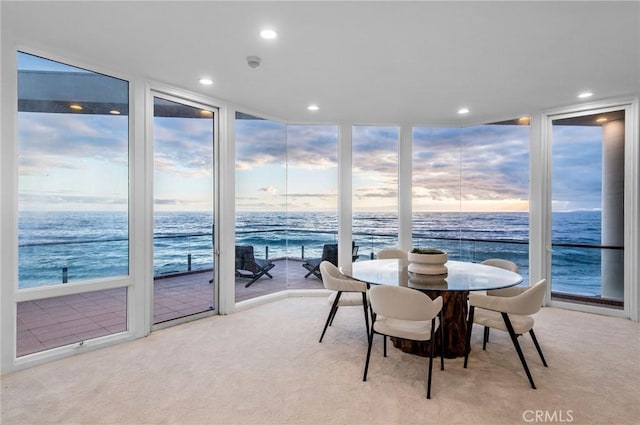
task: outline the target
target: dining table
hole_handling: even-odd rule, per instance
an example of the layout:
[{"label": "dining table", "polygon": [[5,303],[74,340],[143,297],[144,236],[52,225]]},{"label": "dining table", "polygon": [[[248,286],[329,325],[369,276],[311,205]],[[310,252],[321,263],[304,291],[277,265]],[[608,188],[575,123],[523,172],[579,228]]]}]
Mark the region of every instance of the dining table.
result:
[{"label": "dining table", "polygon": [[[470,291],[484,291],[515,286],[523,281],[522,275],[500,268],[479,263],[451,260],[446,262],[447,273],[439,275],[416,274],[408,271],[409,261],[402,259],[379,259],[375,260],[358,261],[351,264],[349,268],[341,268],[342,273],[354,279],[364,282],[368,285],[385,285],[409,287],[424,293],[432,299],[442,296],[443,300],[442,314],[443,318],[439,332],[443,332],[444,348],[444,357],[449,358],[464,357],[466,348],[468,297]],[[429,356],[431,344],[391,337],[394,346],[406,352],[423,356]],[[441,337],[435,339],[435,355],[439,355]]]}]

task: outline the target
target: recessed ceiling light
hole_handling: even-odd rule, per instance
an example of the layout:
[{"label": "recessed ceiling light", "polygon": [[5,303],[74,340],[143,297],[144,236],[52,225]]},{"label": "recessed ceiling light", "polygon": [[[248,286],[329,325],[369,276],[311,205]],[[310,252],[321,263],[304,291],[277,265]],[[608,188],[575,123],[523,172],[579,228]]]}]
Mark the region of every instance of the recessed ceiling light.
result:
[{"label": "recessed ceiling light", "polygon": [[594,94],[591,92],[583,92],[579,94],[578,93],[578,98],[580,98],[582,99],[591,97]]},{"label": "recessed ceiling light", "polygon": [[307,107],[307,109],[310,111],[315,111],[319,110],[319,107],[317,105],[313,104],[312,104]]},{"label": "recessed ceiling light", "polygon": [[205,85],[212,85],[213,83],[213,81],[211,79],[207,78],[202,78],[198,81],[202,84]]},{"label": "recessed ceiling light", "polygon": [[119,115],[121,114],[120,111],[116,110],[110,110],[109,113],[113,115]]},{"label": "recessed ceiling light", "polygon": [[200,114],[204,116],[212,116],[213,114],[213,112],[208,110],[204,110],[204,109],[200,111]]},{"label": "recessed ceiling light", "polygon": [[269,29],[265,29],[260,32],[260,36],[264,39],[273,39],[277,38],[277,32],[273,30]]},{"label": "recessed ceiling light", "polygon": [[461,108],[458,110],[458,114],[466,114],[470,112],[468,108]]},{"label": "recessed ceiling light", "polygon": [[596,119],[596,122],[601,123],[606,122],[608,119],[605,117],[601,117]]},{"label": "recessed ceiling light", "polygon": [[77,104],[72,104],[68,107],[70,107],[70,109],[77,110],[81,110],[84,108],[81,105]]}]

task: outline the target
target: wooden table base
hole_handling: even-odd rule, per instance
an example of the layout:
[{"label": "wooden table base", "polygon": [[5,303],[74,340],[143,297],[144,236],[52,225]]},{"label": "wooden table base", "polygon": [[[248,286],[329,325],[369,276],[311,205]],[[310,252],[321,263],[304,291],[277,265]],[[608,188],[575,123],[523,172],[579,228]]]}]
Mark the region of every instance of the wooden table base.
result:
[{"label": "wooden table base", "polygon": [[[434,300],[439,296],[443,296],[443,323],[440,329],[436,332],[435,339],[435,351],[434,356],[440,356],[441,335],[440,332],[444,331],[444,357],[449,358],[464,357],[465,353],[467,326],[466,320],[468,309],[468,291],[422,291]],[[422,356],[428,357],[431,349],[431,341],[420,342],[391,337],[394,347],[398,348],[405,352]]]}]

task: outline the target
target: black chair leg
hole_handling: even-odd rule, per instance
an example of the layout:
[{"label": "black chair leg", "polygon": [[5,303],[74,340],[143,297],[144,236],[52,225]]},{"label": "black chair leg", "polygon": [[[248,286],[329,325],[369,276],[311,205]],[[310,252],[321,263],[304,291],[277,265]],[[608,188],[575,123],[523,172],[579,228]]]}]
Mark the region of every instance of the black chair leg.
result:
[{"label": "black chair leg", "polygon": [[445,346],[444,341],[444,337],[443,318],[443,314],[441,309],[440,314],[440,324],[439,329],[440,327],[441,343],[441,350],[440,354],[441,360],[441,370],[444,370],[444,350]]},{"label": "black chair leg", "polygon": [[473,325],[474,314],[475,308],[474,306],[470,306],[467,324],[467,334],[465,350],[464,368],[467,368],[469,352],[470,352],[470,343]]},{"label": "black chair leg", "polygon": [[308,270],[308,273],[303,277],[307,278],[313,274],[315,276],[321,275],[320,274],[319,269],[319,265],[315,266],[310,265],[305,263],[304,265],[303,263],[303,267]]},{"label": "black chair leg", "polygon": [[525,359],[524,355],[518,342],[517,337],[514,330],[507,313],[501,312],[502,316],[508,331],[521,362],[528,378],[531,386],[533,389],[537,389],[535,385]]},{"label": "black chair leg", "polygon": [[322,280],[322,276],[318,264],[318,266],[315,267],[312,273],[313,273],[314,276],[321,280]]},{"label": "black chair leg", "polygon": [[255,282],[261,277],[264,275],[264,272],[261,272],[254,276],[252,280],[245,285],[245,289],[246,288],[250,286]]},{"label": "black chair leg", "polygon": [[530,335],[539,354],[543,364],[545,367],[549,367],[548,366],[542,352],[541,348],[538,343],[537,339],[533,331],[533,329],[532,328],[529,332]]},{"label": "black chair leg", "polygon": [[363,377],[363,381],[366,381],[367,377],[369,363],[372,346],[372,342],[374,333],[375,313],[372,316],[371,328],[369,333],[368,340],[368,347],[365,365]]},{"label": "black chair leg", "polygon": [[337,310],[341,292],[338,292],[335,299],[333,303],[328,317],[327,318],[325,325],[320,338],[319,342],[322,342],[322,340],[327,329],[327,328],[332,321],[335,314]]},{"label": "black chair leg", "polygon": [[331,318],[329,324],[329,326],[331,326],[333,325],[333,321],[337,313],[337,311],[339,307],[335,307],[337,308],[331,310],[330,313]]},{"label": "black chair leg", "polygon": [[435,334],[434,330],[435,324],[435,319],[432,319],[431,336],[431,347],[429,359],[429,363],[427,381],[427,399],[430,399],[431,387],[432,368],[433,362],[433,357],[435,349]]},{"label": "black chair leg", "polygon": [[490,328],[486,326],[484,327],[483,346],[483,350],[486,350],[486,345],[489,340],[489,336]]},{"label": "black chair leg", "polygon": [[369,333],[369,326],[368,305],[366,293],[366,292],[363,292],[362,295],[363,308],[364,310],[365,324],[367,337],[368,339]]},{"label": "black chair leg", "polygon": [[387,336],[385,335],[383,335],[383,353],[384,357],[387,357]]}]

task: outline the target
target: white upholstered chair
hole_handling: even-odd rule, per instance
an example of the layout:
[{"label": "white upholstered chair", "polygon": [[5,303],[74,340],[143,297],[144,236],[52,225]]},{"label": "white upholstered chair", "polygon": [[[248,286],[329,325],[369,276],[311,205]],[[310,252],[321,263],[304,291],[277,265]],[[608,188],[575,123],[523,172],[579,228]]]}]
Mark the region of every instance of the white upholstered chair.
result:
[{"label": "white upholstered chair", "polygon": [[329,297],[329,301],[331,304],[331,308],[321,335],[319,342],[321,342],[329,325],[331,325],[339,307],[344,306],[363,306],[365,321],[365,327],[368,337],[369,329],[367,291],[367,285],[363,282],[349,278],[343,275],[335,265],[328,261],[322,261],[319,266],[322,279],[325,288],[334,291]]},{"label": "white upholstered chair", "polygon": [[488,259],[481,262],[481,264],[497,267],[517,273],[518,271],[518,265],[512,261],[498,258],[491,258],[493,259]]},{"label": "white upholstered chair", "polygon": [[395,248],[388,248],[380,250],[377,254],[377,259],[402,259],[407,260],[407,252],[403,250]]},{"label": "white upholstered chair", "polygon": [[528,331],[532,339],[544,366],[548,366],[533,330],[534,320],[531,316],[539,311],[543,302],[547,286],[546,280],[542,279],[534,285],[529,287],[513,287],[500,290],[499,295],[482,295],[473,293],[469,295],[469,312],[465,359],[463,367],[467,368],[473,323],[479,324],[483,326],[508,332],[528,378],[532,388],[536,388],[523,353],[517,338]]},{"label": "white upholstered chair", "polygon": [[[500,268],[516,273],[517,273],[519,269],[518,265],[514,262],[507,260],[499,258],[492,258],[482,261],[481,264],[482,264]],[[486,345],[489,340],[490,328],[485,326],[484,328],[483,345],[483,350],[486,350]],[[490,291],[476,292],[477,293],[483,293],[489,295],[502,296],[500,295],[504,293],[500,290],[488,290]],[[506,292],[507,296],[508,296],[509,292]]]},{"label": "white upholstered chair", "polygon": [[[431,345],[427,378],[427,398],[430,399],[431,387],[431,377],[433,357],[435,349],[435,332],[441,326],[442,296],[432,300],[425,294],[419,291],[405,287],[380,285],[371,287],[369,295],[372,311],[372,322],[364,371],[363,381],[366,381],[373,340],[374,333],[383,335],[384,347],[384,354],[386,358],[386,337],[390,336],[417,341],[430,341]],[[444,359],[443,352],[444,344],[441,344],[441,369],[444,370]]]}]

